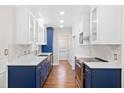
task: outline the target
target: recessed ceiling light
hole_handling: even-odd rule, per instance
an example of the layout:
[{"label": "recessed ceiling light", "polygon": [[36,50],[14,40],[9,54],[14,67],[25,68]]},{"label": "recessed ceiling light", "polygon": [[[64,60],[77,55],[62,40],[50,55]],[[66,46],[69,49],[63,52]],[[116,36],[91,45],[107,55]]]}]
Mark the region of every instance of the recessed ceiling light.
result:
[{"label": "recessed ceiling light", "polygon": [[64,11],[60,11],[59,13],[60,15],[64,15],[66,13]]},{"label": "recessed ceiling light", "polygon": [[65,25],[60,25],[60,28],[63,28],[64,26]]},{"label": "recessed ceiling light", "polygon": [[64,20],[60,20],[60,23],[64,23]]}]

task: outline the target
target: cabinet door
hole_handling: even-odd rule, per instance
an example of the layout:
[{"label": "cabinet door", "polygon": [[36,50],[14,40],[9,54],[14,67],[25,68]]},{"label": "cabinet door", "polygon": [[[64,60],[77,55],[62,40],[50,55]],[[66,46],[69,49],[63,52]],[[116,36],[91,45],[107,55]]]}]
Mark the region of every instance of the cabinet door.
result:
[{"label": "cabinet door", "polygon": [[35,39],[35,23],[36,21],[33,15],[33,14],[30,13],[29,16],[29,38],[30,42],[34,43]]},{"label": "cabinet door", "polygon": [[121,70],[119,69],[93,69],[92,74],[92,87],[95,88],[121,88]]},{"label": "cabinet door", "polygon": [[41,80],[41,86],[42,88],[45,81],[45,70],[44,63],[42,63],[40,72]]},{"label": "cabinet door", "polygon": [[45,59],[44,64],[44,82],[47,78],[47,63]]},{"label": "cabinet door", "polygon": [[41,66],[39,64],[36,69],[36,87],[39,88],[41,87]]},{"label": "cabinet door", "polygon": [[28,10],[23,7],[16,7],[16,43],[23,44],[29,44],[30,43],[29,38],[29,14]]},{"label": "cabinet door", "polygon": [[39,35],[38,31],[38,27],[39,25],[38,20],[35,19],[35,26],[34,37],[34,41],[37,45],[38,43],[38,33]]},{"label": "cabinet door", "polygon": [[91,26],[91,30],[90,28],[91,32],[91,40],[92,42],[97,40],[98,39],[97,36],[98,32],[97,34],[97,24],[98,16],[97,11],[97,7],[93,7],[91,10],[91,20],[90,18],[91,24],[90,22]]},{"label": "cabinet door", "polygon": [[46,39],[47,37],[46,33],[48,32],[46,31],[44,25],[40,24],[39,23],[38,32],[38,44],[41,45],[46,45],[47,43]]},{"label": "cabinet door", "polygon": [[90,22],[91,26],[90,24],[91,28],[90,26],[91,43],[92,44],[119,44],[121,43],[120,39],[121,41],[121,24],[122,16],[121,18],[122,13],[121,12],[121,8],[118,6],[111,6],[104,5],[100,6],[95,6],[91,9]]},{"label": "cabinet door", "polygon": [[[34,66],[8,66],[8,87],[11,88],[36,88],[36,75],[39,75],[37,74],[36,73],[36,67]],[[37,80],[39,80],[38,78]]]},{"label": "cabinet door", "polygon": [[91,69],[89,69],[86,65],[85,67],[85,88],[91,88],[92,87],[91,76]]}]

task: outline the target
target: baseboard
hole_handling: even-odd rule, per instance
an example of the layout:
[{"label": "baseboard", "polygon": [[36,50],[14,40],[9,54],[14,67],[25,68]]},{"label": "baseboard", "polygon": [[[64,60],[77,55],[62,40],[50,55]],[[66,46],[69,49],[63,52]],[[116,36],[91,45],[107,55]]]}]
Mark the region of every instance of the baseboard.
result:
[{"label": "baseboard", "polygon": [[58,60],[61,61],[69,61],[67,60]]}]

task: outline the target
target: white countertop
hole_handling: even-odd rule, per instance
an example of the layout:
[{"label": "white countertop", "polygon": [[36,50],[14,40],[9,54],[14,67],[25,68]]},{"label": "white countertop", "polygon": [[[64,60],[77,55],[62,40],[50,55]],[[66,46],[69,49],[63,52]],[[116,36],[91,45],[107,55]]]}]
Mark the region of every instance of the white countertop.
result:
[{"label": "white countertop", "polygon": [[37,55],[47,55],[48,56],[52,54],[53,53],[40,53]]},{"label": "white countertop", "polygon": [[111,63],[113,62],[84,62],[84,64],[85,64],[91,68],[105,68],[114,69],[112,68],[117,69],[123,68],[122,67],[122,65],[118,63],[113,63],[115,62]]},{"label": "white countertop", "polygon": [[15,59],[11,62],[8,63],[8,66],[35,66],[39,64],[41,62],[47,58],[47,56],[42,56],[38,57],[33,55],[27,55],[29,56],[25,56],[20,58]]}]

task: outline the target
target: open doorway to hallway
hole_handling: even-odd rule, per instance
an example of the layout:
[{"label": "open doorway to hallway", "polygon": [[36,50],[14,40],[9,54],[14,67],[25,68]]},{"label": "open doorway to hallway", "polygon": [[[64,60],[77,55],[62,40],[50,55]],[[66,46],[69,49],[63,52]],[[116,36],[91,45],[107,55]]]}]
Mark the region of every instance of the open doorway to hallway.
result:
[{"label": "open doorway to hallway", "polygon": [[72,66],[71,60],[72,60],[71,56],[72,48],[72,33],[71,29],[62,29],[64,30],[60,30],[58,33],[58,56],[59,62],[64,61],[70,62],[68,63]]}]

